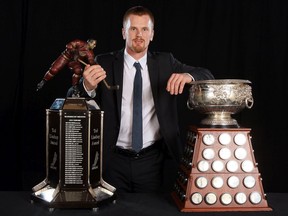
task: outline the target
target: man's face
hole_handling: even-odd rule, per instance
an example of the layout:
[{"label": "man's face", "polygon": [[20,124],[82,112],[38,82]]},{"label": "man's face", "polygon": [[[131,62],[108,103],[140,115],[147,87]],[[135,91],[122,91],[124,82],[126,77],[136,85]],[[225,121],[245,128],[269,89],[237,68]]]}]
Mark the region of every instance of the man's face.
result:
[{"label": "man's face", "polygon": [[154,33],[153,26],[153,25],[149,16],[147,15],[137,16],[139,15],[130,15],[127,20],[124,24],[122,31],[123,39],[126,40],[126,46],[127,52],[131,55],[138,53],[146,53],[147,50],[149,45],[150,41],[152,41]]}]

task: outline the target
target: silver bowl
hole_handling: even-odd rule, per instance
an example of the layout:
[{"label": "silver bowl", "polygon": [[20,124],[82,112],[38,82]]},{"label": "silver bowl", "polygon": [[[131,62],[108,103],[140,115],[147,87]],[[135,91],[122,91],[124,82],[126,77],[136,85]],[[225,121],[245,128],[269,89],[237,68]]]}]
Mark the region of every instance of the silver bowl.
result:
[{"label": "silver bowl", "polygon": [[239,127],[237,121],[231,117],[231,114],[235,114],[239,112],[246,107],[248,109],[252,108],[254,101],[252,96],[252,92],[251,83],[249,80],[231,79],[217,79],[213,80],[209,80],[193,81],[189,91],[189,98],[187,102],[187,107],[191,110],[195,109],[196,110],[203,114],[209,115],[201,121],[201,124],[213,127]]}]

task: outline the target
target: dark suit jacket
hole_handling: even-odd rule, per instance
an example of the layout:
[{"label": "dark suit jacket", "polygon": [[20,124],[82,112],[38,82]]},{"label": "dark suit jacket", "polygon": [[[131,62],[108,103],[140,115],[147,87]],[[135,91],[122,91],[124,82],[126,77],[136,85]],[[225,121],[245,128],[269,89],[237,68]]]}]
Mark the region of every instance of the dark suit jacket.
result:
[{"label": "dark suit jacket", "polygon": [[[188,72],[197,80],[214,79],[213,75],[207,69],[189,66],[181,63],[177,60],[169,53],[158,52],[152,53],[148,52],[147,61],[155,107],[160,126],[160,130],[164,140],[165,146],[169,153],[170,153],[178,162],[182,153],[182,148],[179,127],[178,128],[177,96],[169,94],[166,90],[167,81],[173,72]],[[119,90],[108,90],[102,81],[98,86],[96,94],[96,102],[104,113],[104,133],[103,137],[104,161],[105,166],[105,160],[109,160],[109,155],[105,155],[115,146],[119,132],[121,112],[121,105],[124,61],[124,50],[98,55],[95,59],[105,70],[107,75],[106,80],[109,85],[119,85]],[[88,97],[85,94],[82,83],[80,82],[79,88],[84,94],[80,96]]]}]

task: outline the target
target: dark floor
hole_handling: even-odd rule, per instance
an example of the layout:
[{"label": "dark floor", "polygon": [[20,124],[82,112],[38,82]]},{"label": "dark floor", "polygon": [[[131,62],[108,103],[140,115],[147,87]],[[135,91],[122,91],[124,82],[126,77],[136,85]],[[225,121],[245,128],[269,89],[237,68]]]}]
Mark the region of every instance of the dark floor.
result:
[{"label": "dark floor", "polygon": [[60,216],[83,216],[87,215],[116,216],[158,216],[160,215],[171,216],[183,215],[188,216],[201,216],[205,215],[212,216],[273,216],[288,216],[288,193],[271,193],[267,194],[267,201],[271,211],[267,210],[263,211],[258,209],[253,211],[234,211],[202,212],[181,212],[178,208],[169,194],[121,194],[117,196],[115,201],[101,206],[95,211],[91,208],[84,209],[74,208],[52,208],[53,211],[49,211],[50,208],[49,204],[40,202],[31,202],[31,198],[32,192],[24,191],[19,192],[13,191],[2,191],[0,194],[0,216],[43,216],[47,215]]}]

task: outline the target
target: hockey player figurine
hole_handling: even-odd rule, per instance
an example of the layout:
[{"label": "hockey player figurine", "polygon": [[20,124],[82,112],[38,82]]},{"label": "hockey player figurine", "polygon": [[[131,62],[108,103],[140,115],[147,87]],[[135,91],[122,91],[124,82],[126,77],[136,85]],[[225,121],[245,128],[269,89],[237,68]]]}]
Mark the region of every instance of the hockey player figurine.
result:
[{"label": "hockey player figurine", "polygon": [[78,60],[86,62],[91,65],[96,64],[94,60],[94,55],[93,50],[96,46],[96,40],[92,39],[85,41],[80,40],[76,39],[67,44],[65,49],[58,58],[54,61],[49,69],[45,74],[42,80],[37,85],[37,91],[43,87],[47,81],[51,80],[55,75],[67,65],[69,69],[73,71],[72,79],[73,93],[73,97],[79,97],[79,91],[77,85],[82,75],[83,69],[81,64]]}]

